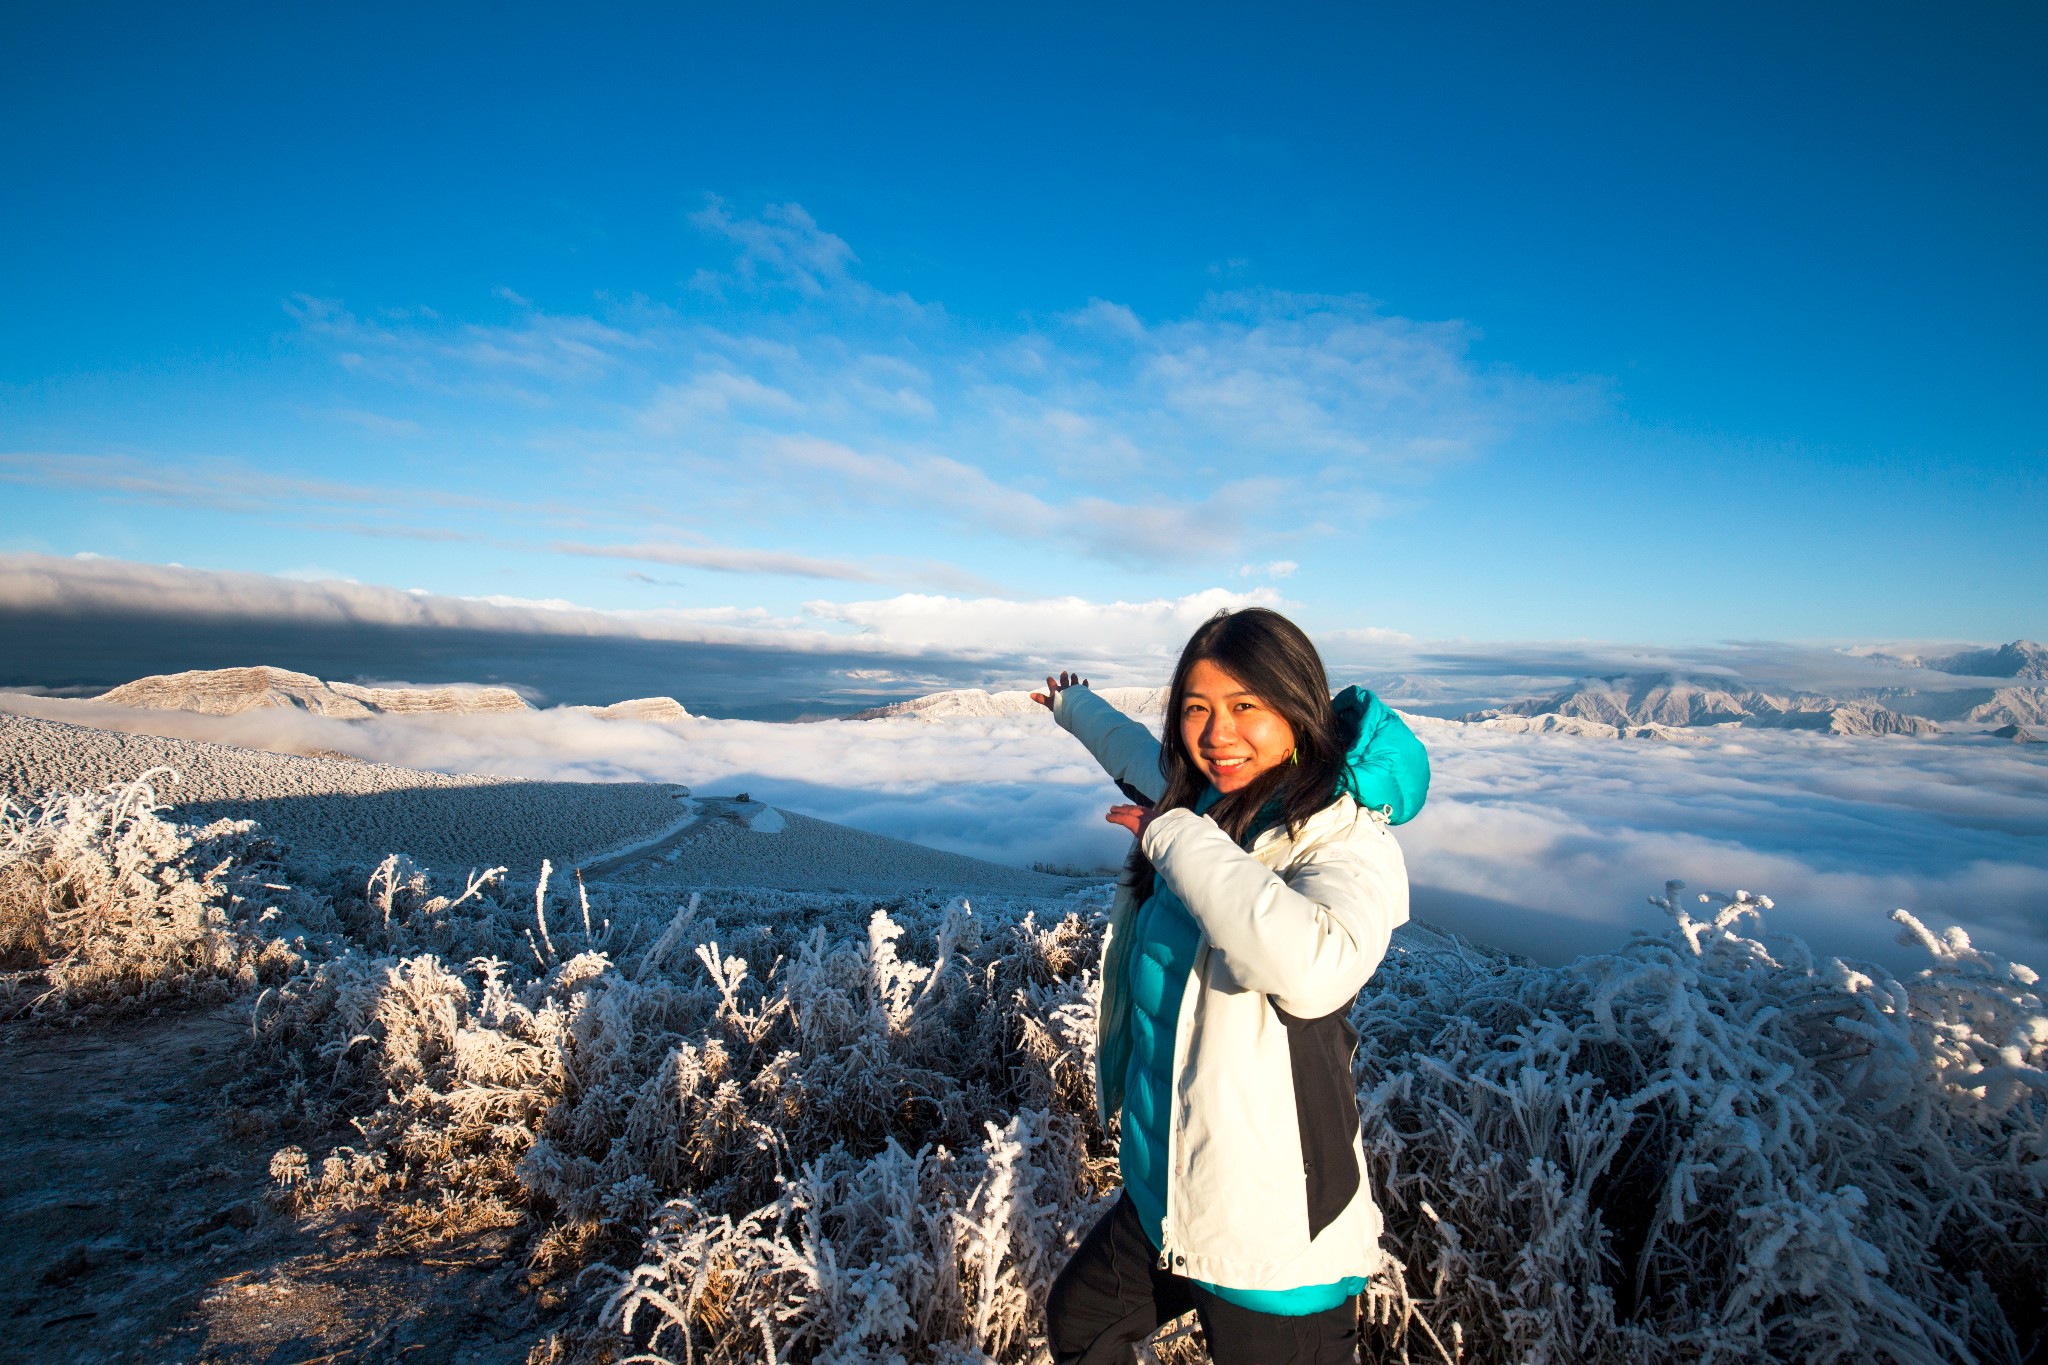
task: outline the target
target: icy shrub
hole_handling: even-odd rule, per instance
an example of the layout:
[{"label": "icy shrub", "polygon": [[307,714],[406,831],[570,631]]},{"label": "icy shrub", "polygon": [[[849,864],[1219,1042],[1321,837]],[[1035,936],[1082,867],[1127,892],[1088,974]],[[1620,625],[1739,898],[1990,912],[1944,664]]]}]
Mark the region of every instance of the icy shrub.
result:
[{"label": "icy shrub", "polygon": [[1097,1208],[1080,1193],[1072,1132],[1042,1109],[1025,1109],[959,1154],[927,1144],[912,1153],[892,1140],[864,1160],[837,1145],[798,1168],[773,1201],[736,1218],[684,1197],[664,1207],[643,1250],[647,1258],[612,1297],[605,1315],[667,1359],[1017,1359],[1042,1342],[1042,1307],[1045,1291]]},{"label": "icy shrub", "polygon": [[265,884],[259,871],[273,851],[256,838],[251,823],[222,821],[197,830],[160,819],[152,782],[164,769],[84,795],[54,795],[27,809],[0,799],[0,1015],[60,1015],[77,1011],[146,1008],[177,997],[206,998],[285,977],[299,962],[290,946],[256,929],[266,916],[278,917],[277,900],[294,900],[289,885]]},{"label": "icy shrub", "polygon": [[[1103,890],[1055,901],[886,900],[731,889],[678,906],[656,889],[565,885],[544,862],[530,894],[494,867],[443,885],[406,859],[301,878],[244,822],[195,830],[162,822],[147,782],[0,811],[0,1005],[49,1015],[248,989],[257,1039],[274,1066],[248,1083],[316,1125],[346,1116],[359,1136],[319,1155],[288,1146],[271,1163],[280,1199],[302,1210],[373,1210],[387,1247],[421,1246],[491,1227],[522,1227],[531,1280],[556,1297],[580,1285],[581,1312],[534,1355],[551,1361],[1041,1361],[1044,1290],[1115,1183],[1113,1144],[1093,1121],[1092,1045]],[[1739,892],[1689,912],[1673,883],[1662,900],[1673,928],[1553,969],[1428,934],[1402,937],[1355,1007],[1362,1129],[1391,1254],[1365,1305],[1384,1356],[1417,1362],[2020,1361],[2039,1354],[2048,1320],[2048,1010],[2034,972],[1895,914],[1930,965],[1907,978],[1826,958],[1760,928],[1769,901]],[[1161,1359],[1193,1360],[1200,1339],[1184,1323],[1153,1343]]]},{"label": "icy shrub", "polygon": [[[317,1161],[288,1148],[273,1169],[298,1208],[380,1207],[399,1241],[528,1221],[534,1271],[552,1277],[633,1252],[645,1238],[651,1256],[608,1301],[610,1319],[648,1341],[719,1358],[756,1350],[757,1330],[735,1347],[729,1321],[761,1322],[782,1351],[984,1349],[1011,1352],[1031,1335],[1044,1289],[1092,1211],[1110,1160],[1091,1118],[1089,1026],[1096,930],[1076,912],[1043,929],[1032,914],[987,925],[963,902],[895,909],[931,937],[928,963],[908,955],[905,924],[877,907],[857,934],[828,909],[805,932],[795,912],[724,934],[693,897],[656,936],[620,954],[558,952],[585,935],[551,930],[537,900],[532,948],[546,972],[526,979],[500,959],[477,959],[460,975],[433,958],[336,957],[266,1000],[258,1024],[272,1048],[369,1110],[354,1121],[365,1140]],[[740,1270],[743,1242],[779,1268]],[[720,1289],[705,1291],[694,1256],[709,1256]]]},{"label": "icy shrub", "polygon": [[[630,909],[552,929],[541,893],[520,936],[536,973],[485,957],[458,973],[433,955],[334,958],[275,995],[260,1016],[269,1043],[356,1108],[363,1141],[317,1161],[288,1148],[273,1170],[300,1207],[376,1207],[399,1241],[520,1222],[537,1277],[583,1272],[583,1327],[551,1342],[561,1359],[1039,1360],[1044,1289],[1114,1184],[1113,1147],[1092,1121],[1092,1040],[1099,899],[1043,928],[1035,917],[926,905],[730,892],[736,928],[723,930],[695,898],[662,923]],[[1554,969],[1426,935],[1393,952],[1356,1007],[1363,1129],[1392,1254],[1366,1305],[1391,1359],[1460,1361],[2021,1360],[2042,1321],[2048,1019],[2032,973],[1898,917],[1934,961],[1909,981],[1813,955],[1753,924],[1769,902],[1737,893],[1696,920],[1676,902],[1672,931]],[[1183,1324],[1161,1356],[1192,1360],[1198,1340]]]},{"label": "icy shrub", "polygon": [[2042,1325],[2042,1288],[2048,1265],[2048,1018],[2032,972],[1974,950],[1957,930],[1937,939],[1902,912],[1897,916],[1935,961],[1909,981],[1813,956],[1797,940],[1743,932],[1770,902],[1738,892],[1698,921],[1678,906],[1675,882],[1661,903],[1676,916],[1675,931],[1555,970],[1464,951],[1394,954],[1357,1005],[1365,1135],[1402,1276],[1379,1287],[1376,1304],[1415,1357],[1546,1362],[1701,1360],[2018,1360]]}]

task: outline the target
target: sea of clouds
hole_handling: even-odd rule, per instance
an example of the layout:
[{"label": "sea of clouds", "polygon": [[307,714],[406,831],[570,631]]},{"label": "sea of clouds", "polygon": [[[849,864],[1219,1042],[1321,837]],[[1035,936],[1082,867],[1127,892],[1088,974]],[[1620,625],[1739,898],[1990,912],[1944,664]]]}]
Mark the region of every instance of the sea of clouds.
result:
[{"label": "sea of clouds", "polygon": [[[1417,717],[1415,726],[1430,749],[1435,779],[1425,811],[1397,832],[1408,859],[1418,917],[1550,962],[1609,948],[1662,919],[1645,899],[1674,877],[1699,890],[1766,892],[1778,903],[1769,927],[1797,934],[1824,951],[1912,966],[1886,915],[1900,906],[1938,925],[1957,924],[1995,953],[2048,966],[2048,760],[2035,749],[1975,736],[1863,740],[1805,733],[1723,731],[1698,746],[1505,733]],[[704,795],[748,794],[805,814],[998,862],[1108,869],[1123,859],[1129,838],[1101,818],[1117,794],[1080,746],[1043,715],[780,724],[699,718],[667,725],[605,720],[568,709],[472,716],[388,716],[346,721],[281,710],[214,717],[5,693],[0,707],[50,719],[300,752],[323,748],[401,766],[537,778],[683,782]]]}]

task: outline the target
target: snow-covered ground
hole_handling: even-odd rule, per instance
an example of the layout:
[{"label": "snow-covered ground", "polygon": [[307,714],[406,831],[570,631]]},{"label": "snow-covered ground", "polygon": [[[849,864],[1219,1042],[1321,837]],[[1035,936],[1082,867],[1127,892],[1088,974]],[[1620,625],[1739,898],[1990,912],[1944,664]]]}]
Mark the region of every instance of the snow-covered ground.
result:
[{"label": "snow-covered ground", "polygon": [[[1478,939],[1553,962],[1617,945],[1631,928],[1656,929],[1664,920],[1644,896],[1674,876],[1704,890],[1767,889],[1780,905],[1773,923],[1828,951],[1904,964],[1885,915],[1900,906],[1938,924],[1959,924],[1982,942],[2022,961],[2048,961],[2048,762],[2039,746],[2015,745],[1978,735],[1855,737],[1796,731],[1718,729],[1693,732],[1706,742],[1683,745],[1501,730],[1416,718],[1436,772],[1428,808],[1399,834],[1409,859],[1418,914]],[[679,782],[706,796],[746,792],[777,807],[1010,866],[1112,867],[1123,857],[1127,837],[1101,820],[1115,793],[1082,749],[1040,712],[784,724],[688,717],[662,724],[603,718],[568,708],[497,714],[371,716],[350,721],[278,709],[219,717],[0,693],[0,708],[84,724],[302,752],[324,751],[446,773],[491,773],[539,780]]]},{"label": "snow-covered ground", "polygon": [[346,758],[310,757],[141,733],[127,733],[0,713],[0,798],[26,808],[53,792],[88,792],[145,778],[169,817],[184,824],[251,818],[296,852],[343,864],[369,866],[396,852],[443,876],[500,864],[535,877],[544,860],[642,886],[753,886],[792,890],[894,891],[937,888],[1060,896],[1073,888],[1066,880],[781,811],[759,799],[691,798],[682,785],[625,781],[561,781],[447,774]]}]

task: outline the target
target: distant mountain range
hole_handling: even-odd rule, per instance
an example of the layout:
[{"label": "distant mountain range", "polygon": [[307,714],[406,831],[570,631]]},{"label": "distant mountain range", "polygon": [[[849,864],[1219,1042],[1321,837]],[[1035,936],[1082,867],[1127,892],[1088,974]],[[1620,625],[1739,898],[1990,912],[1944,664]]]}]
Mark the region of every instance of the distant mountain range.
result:
[{"label": "distant mountain range", "polygon": [[1917,667],[1960,676],[2048,680],[2048,647],[2034,641],[2020,640],[1989,649],[1975,650],[1942,656],[1875,656],[1893,661],[1904,667]]},{"label": "distant mountain range", "polygon": [[1837,698],[1804,692],[1783,696],[1753,690],[1733,691],[1663,677],[1643,678],[1626,677],[1603,680],[1543,698],[1529,699],[1460,716],[1463,723],[1487,723],[1508,719],[1552,716],[1583,721],[1617,731],[1648,726],[1669,730],[1728,725],[1756,728],[1794,729],[1863,736],[1937,733],[1943,727],[1930,719],[1894,710],[1872,700]]},{"label": "distant mountain range", "polygon": [[[1446,721],[1514,733],[1566,733],[1590,737],[1699,742],[1717,727],[1806,731],[1855,736],[1927,735],[1947,731],[1983,732],[2020,742],[2036,742],[2048,729],[2048,647],[2022,639],[2005,645],[1938,656],[1876,656],[1907,675],[1901,685],[1859,688],[1845,695],[1750,687],[1728,679],[1696,680],[1668,673],[1586,678],[1556,692],[1473,711]],[[185,672],[141,678],[100,695],[98,701],[140,708],[227,715],[278,707],[343,719],[395,714],[468,714],[534,711],[514,689],[496,686],[372,687],[336,682],[280,668],[261,666]],[[853,720],[914,719],[927,721],[1034,714],[1039,710],[1027,690],[947,690],[857,713]],[[570,708],[601,718],[664,723],[690,717],[681,702],[665,696]],[[1130,716],[1162,717],[1167,688],[1099,688],[1100,695]],[[1372,678],[1375,689],[1410,704],[1436,687],[1426,676]],[[1958,687],[1956,679],[2012,680],[1989,687]],[[1927,675],[1925,685],[1913,685],[1915,673]]]},{"label": "distant mountain range", "polygon": [[[1561,691],[1467,713],[1452,721],[1515,733],[1566,733],[1589,737],[1698,742],[1714,727],[1796,730],[1854,736],[1928,735],[1954,729],[1983,730],[2026,743],[2048,723],[2048,687],[2036,681],[2048,676],[2048,648],[2024,639],[2000,647],[1937,657],[1881,656],[1900,668],[1951,676],[2016,679],[2013,685],[1993,688],[1891,687],[1861,690],[1846,696],[1804,691],[1768,691],[1722,680],[1703,683],[1668,674],[1618,676],[1583,680]],[[940,692],[859,713],[850,719],[916,718],[930,721],[1026,714],[1038,709],[1027,690],[997,691],[963,689]],[[1101,688],[1099,694],[1128,715],[1147,717],[1164,715],[1167,688]],[[1371,679],[1376,691],[1400,693],[1406,701],[1441,690],[1431,679],[1405,676]]]},{"label": "distant mountain range", "polygon": [[[1730,725],[1866,736],[1931,734],[1950,729],[2005,730],[2004,737],[2019,739],[2029,728],[2048,724],[2048,666],[2048,647],[2023,639],[1999,647],[1936,657],[1878,656],[1902,668],[1953,676],[2015,678],[2015,685],[1989,688],[1895,686],[1860,690],[1846,697],[1805,691],[1769,692],[1724,682],[1701,683],[1666,674],[1622,676],[1585,680],[1557,693],[1467,713],[1460,722],[1514,730],[1545,728],[1616,737],[1674,738],[1673,732]],[[1555,724],[1537,727],[1528,722],[1555,717]]]}]

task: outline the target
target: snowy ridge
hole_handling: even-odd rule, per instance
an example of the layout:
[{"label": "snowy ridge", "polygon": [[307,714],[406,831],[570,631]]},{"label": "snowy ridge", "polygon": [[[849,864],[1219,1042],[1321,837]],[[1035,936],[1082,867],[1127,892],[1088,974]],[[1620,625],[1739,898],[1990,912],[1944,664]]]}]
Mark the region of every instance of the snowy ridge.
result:
[{"label": "snowy ridge", "polygon": [[[1870,656],[1903,672],[1945,675],[1921,682],[1860,688],[1843,697],[1822,692],[1755,689],[1728,678],[1700,682],[1670,673],[1619,675],[1586,679],[1553,694],[1514,701],[1467,713],[1458,719],[1496,729],[1526,730],[1512,718],[1558,717],[1543,729],[1601,737],[1676,738],[1674,731],[1722,726],[1800,730],[1848,736],[1929,735],[1951,728],[1971,730],[2048,724],[2048,646],[2021,639],[1995,647],[1929,657],[1879,654]],[[1995,687],[1960,687],[1950,678],[2013,678],[2012,684]]]},{"label": "snowy ridge", "polygon": [[197,670],[141,678],[101,694],[96,700],[143,709],[183,710],[213,715],[231,715],[264,708],[286,708],[343,718],[383,714],[459,714],[531,710],[525,700],[511,688],[464,684],[422,688],[372,687],[327,682],[311,675],[265,665],[211,670]]},{"label": "snowy ridge", "polygon": [[692,714],[677,700],[669,695],[625,700],[604,706],[574,706],[569,709],[589,714],[601,719],[634,721],[665,724],[690,719]]},{"label": "snowy ridge", "polygon": [[1897,661],[1906,666],[1924,668],[1954,675],[2042,680],[2048,680],[2048,646],[2029,640],[2018,640],[1991,648],[1965,651],[1941,656],[1901,656]]},{"label": "snowy ridge", "polygon": [[[372,686],[326,681],[312,675],[270,666],[250,666],[146,676],[103,693],[93,700],[142,709],[183,711],[224,717],[262,709],[291,709],[334,718],[352,719],[378,715],[454,715],[531,712],[535,709],[514,688],[468,683],[420,687]],[[604,719],[667,723],[690,719],[690,712],[672,696],[627,699],[604,706],[576,706],[569,709]]]},{"label": "snowy ridge", "polygon": [[2017,685],[1992,689],[1976,689],[1922,694],[1917,692],[1904,693],[1890,699],[1896,707],[1937,720],[1963,726],[2048,725],[2048,687]]},{"label": "snowy ridge", "polygon": [[1552,716],[1584,724],[1571,732],[1624,738],[1639,727],[1654,727],[1632,737],[1673,738],[1671,731],[1720,725],[1809,730],[1852,736],[1913,735],[1937,733],[1941,727],[1929,719],[1897,711],[1871,700],[1848,700],[1812,693],[1774,694],[1756,690],[1735,691],[1664,676],[1603,679],[1546,697],[1530,699],[1469,713],[1459,720],[1509,729],[1513,719]]}]

